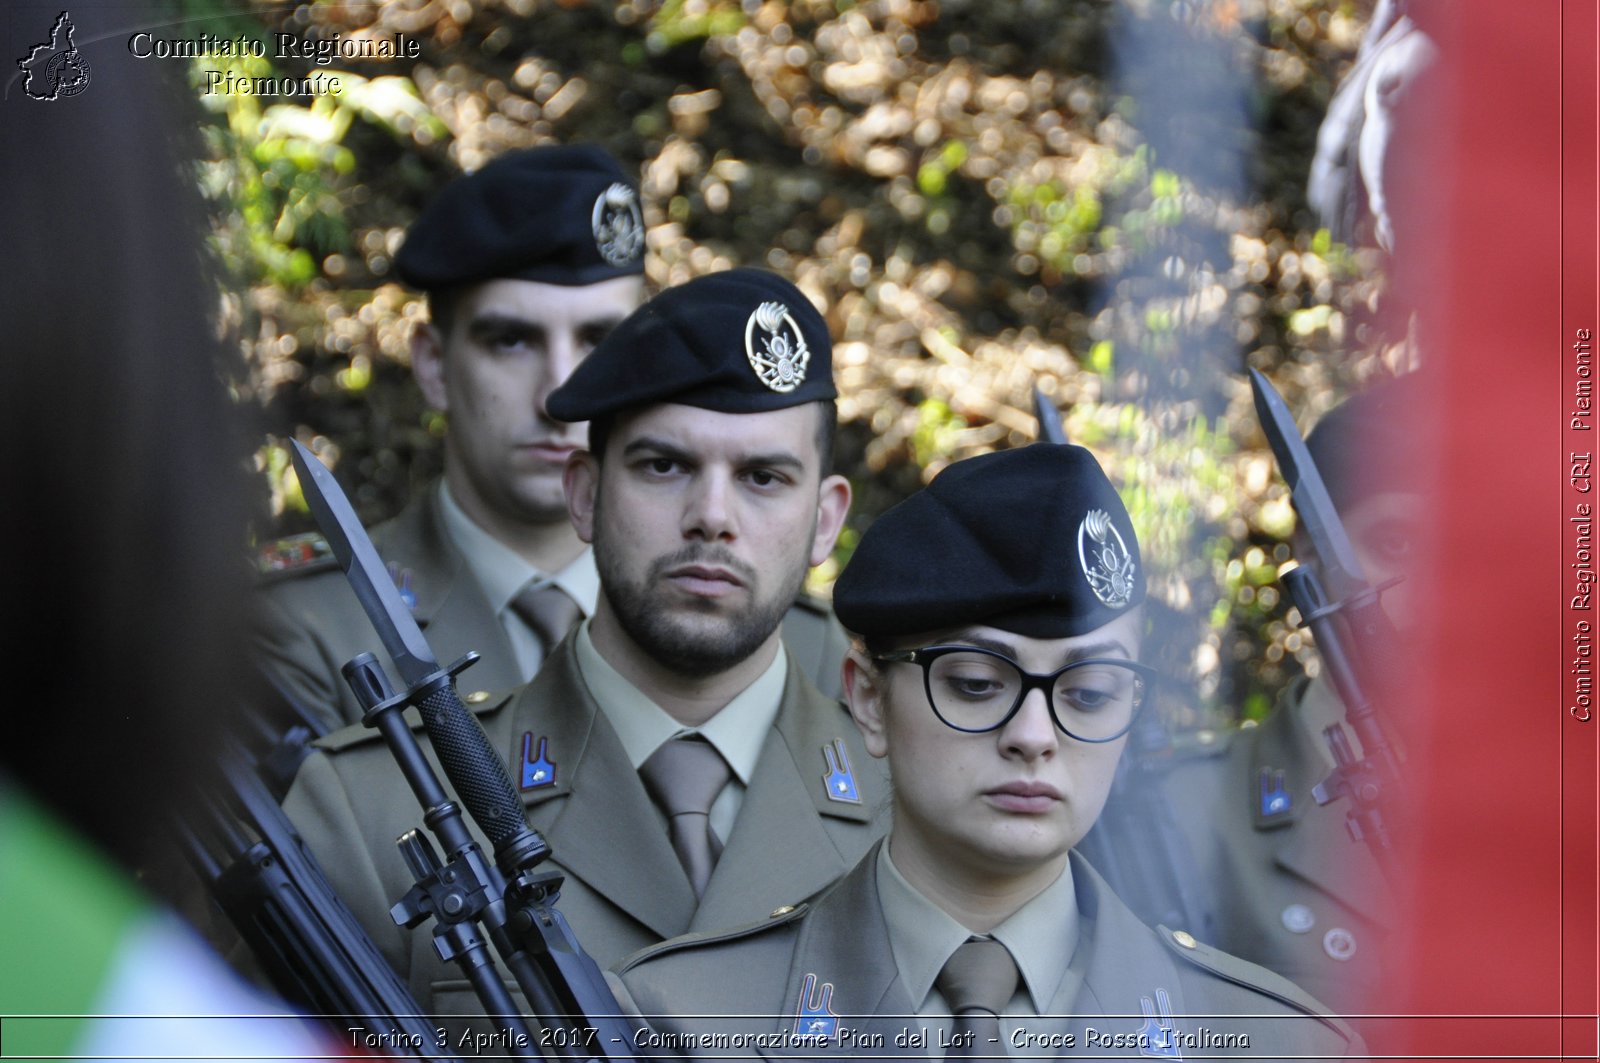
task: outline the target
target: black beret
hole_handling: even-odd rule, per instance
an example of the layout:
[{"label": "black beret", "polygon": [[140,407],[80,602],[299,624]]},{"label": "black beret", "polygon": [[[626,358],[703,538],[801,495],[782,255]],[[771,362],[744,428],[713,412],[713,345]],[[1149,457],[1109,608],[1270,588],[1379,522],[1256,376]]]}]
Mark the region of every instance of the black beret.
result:
[{"label": "black beret", "polygon": [[1346,400],[1323,417],[1306,437],[1306,444],[1336,508],[1343,510],[1374,494],[1387,491],[1418,493],[1425,490],[1424,472],[1419,463],[1405,458],[1416,449],[1418,411],[1429,384],[1421,371],[1376,383]]},{"label": "black beret", "polygon": [[980,623],[1030,637],[1055,638],[1083,635],[1100,628],[1145,599],[1145,581],[1137,538],[1118,494],[1090,452],[1072,445],[1040,443],[959,461],[942,471],[927,487],[884,513],[868,528],[834,587],[834,608],[844,627],[868,638],[917,634]]},{"label": "black beret", "polygon": [[459,285],[508,278],[571,286],[584,285],[643,272],[644,228],[636,189],[610,154],[592,144],[540,147],[506,153],[478,170],[448,183],[411,226],[395,263],[406,283],[425,291],[436,291]]},{"label": "black beret", "polygon": [[808,299],[789,281],[766,271],[742,268],[703,276],[660,293],[629,316],[602,340],[561,387],[548,396],[547,411],[558,421],[579,422],[646,405],[671,402],[727,413],[757,413],[835,398],[830,337],[822,317]]}]

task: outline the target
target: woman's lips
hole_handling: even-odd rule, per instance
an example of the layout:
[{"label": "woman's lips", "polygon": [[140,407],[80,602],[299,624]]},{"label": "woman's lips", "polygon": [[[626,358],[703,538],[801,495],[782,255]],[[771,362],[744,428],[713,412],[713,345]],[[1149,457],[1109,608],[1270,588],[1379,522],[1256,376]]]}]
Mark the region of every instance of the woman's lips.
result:
[{"label": "woman's lips", "polygon": [[985,793],[992,803],[1007,811],[1026,813],[1038,813],[1048,811],[1062,800],[1062,795],[1056,788],[1046,783],[1034,781],[1017,781],[989,789]]}]

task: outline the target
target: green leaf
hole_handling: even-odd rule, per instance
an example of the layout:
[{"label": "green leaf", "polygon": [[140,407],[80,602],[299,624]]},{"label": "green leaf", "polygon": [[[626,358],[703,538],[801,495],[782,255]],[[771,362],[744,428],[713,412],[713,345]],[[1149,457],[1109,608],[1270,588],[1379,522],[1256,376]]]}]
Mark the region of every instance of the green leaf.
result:
[{"label": "green leaf", "polygon": [[1113,359],[1114,345],[1112,340],[1102,340],[1093,344],[1090,349],[1086,361],[1087,368],[1103,376],[1111,376],[1113,369]]},{"label": "green leaf", "polygon": [[1330,305],[1324,304],[1291,312],[1288,316],[1288,326],[1295,335],[1308,336],[1328,327],[1335,309]]},{"label": "green leaf", "polygon": [[939,196],[945,192],[947,185],[947,172],[939,163],[929,162],[919,167],[917,175],[917,182],[919,190],[923,195],[931,198]]}]

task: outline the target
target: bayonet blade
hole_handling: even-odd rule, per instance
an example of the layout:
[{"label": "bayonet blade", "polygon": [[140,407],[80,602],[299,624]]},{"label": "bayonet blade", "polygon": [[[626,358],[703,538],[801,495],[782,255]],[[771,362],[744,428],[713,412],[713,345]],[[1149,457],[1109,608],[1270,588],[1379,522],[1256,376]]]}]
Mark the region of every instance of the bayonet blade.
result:
[{"label": "bayonet blade", "polygon": [[291,440],[292,457],[303,493],[313,515],[399,673],[408,686],[438,670],[437,661],[342,489],[327,468],[301,443]]},{"label": "bayonet blade", "polygon": [[1270,382],[1258,371],[1250,369],[1250,378],[1258,417],[1276,458],[1283,478],[1290,488],[1292,502],[1307,536],[1316,551],[1324,587],[1333,600],[1343,600],[1366,589],[1368,585],[1333,502],[1285,402]]},{"label": "bayonet blade", "polygon": [[1035,414],[1039,424],[1038,440],[1050,443],[1064,444],[1068,441],[1059,412],[1035,384],[1033,392]]}]

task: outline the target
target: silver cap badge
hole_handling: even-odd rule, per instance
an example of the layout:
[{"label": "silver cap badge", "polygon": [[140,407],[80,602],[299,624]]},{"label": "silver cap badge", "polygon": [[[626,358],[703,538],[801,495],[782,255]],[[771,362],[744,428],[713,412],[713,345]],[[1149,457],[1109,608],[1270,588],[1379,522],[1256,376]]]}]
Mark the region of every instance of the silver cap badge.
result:
[{"label": "silver cap badge", "polygon": [[810,354],[798,325],[784,304],[777,302],[766,302],[759,305],[746,322],[745,347],[750,365],[763,384],[775,392],[784,393],[793,391],[804,381]]},{"label": "silver cap badge", "polygon": [[642,251],[644,240],[644,230],[639,202],[633,189],[624,183],[618,182],[609,186],[595,201],[592,214],[592,228],[598,252],[605,261],[614,266],[622,266],[637,259]]},{"label": "silver cap badge", "polygon": [[[1125,544],[1107,512],[1096,509],[1089,511],[1080,525],[1077,543],[1081,569],[1095,596],[1109,607],[1122,607],[1127,605],[1134,591],[1136,566]],[[1086,536],[1093,543],[1086,548]]]}]

